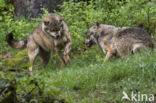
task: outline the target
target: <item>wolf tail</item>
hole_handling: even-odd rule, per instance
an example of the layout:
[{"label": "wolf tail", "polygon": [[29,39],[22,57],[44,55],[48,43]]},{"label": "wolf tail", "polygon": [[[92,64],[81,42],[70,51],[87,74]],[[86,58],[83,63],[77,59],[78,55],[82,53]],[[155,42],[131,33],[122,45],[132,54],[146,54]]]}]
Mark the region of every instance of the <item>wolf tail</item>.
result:
[{"label": "wolf tail", "polygon": [[6,36],[6,40],[9,45],[13,48],[18,49],[22,49],[26,48],[27,42],[27,38],[26,38],[22,40],[18,40],[20,41],[15,40],[12,33],[10,33]]}]

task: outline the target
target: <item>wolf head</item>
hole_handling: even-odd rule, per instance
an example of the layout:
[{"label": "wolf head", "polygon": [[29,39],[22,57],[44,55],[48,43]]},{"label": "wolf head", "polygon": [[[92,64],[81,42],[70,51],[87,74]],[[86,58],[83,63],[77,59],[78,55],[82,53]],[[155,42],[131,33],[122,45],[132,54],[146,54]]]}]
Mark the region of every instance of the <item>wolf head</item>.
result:
[{"label": "wolf head", "polygon": [[63,23],[64,19],[60,16],[56,14],[50,14],[46,16],[42,24],[42,28],[44,32],[47,32],[45,33],[51,36],[55,39],[57,39],[63,35],[62,30],[63,32]]},{"label": "wolf head", "polygon": [[98,35],[98,29],[100,25],[100,23],[93,23],[95,24],[91,27],[89,29],[87,33],[87,37],[84,43],[86,45],[89,47],[90,47],[94,44],[96,43],[96,39]]}]

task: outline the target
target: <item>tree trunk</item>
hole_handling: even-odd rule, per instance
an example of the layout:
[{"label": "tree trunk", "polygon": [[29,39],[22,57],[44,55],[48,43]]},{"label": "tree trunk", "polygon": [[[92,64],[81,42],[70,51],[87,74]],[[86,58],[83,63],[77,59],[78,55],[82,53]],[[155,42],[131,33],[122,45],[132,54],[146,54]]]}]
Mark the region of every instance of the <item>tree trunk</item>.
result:
[{"label": "tree trunk", "polygon": [[42,8],[45,8],[46,9],[50,12],[53,12],[55,10],[60,10],[58,6],[58,4],[60,4],[64,1],[62,0],[11,0],[10,3],[12,3],[14,6],[15,10],[15,14],[17,17],[24,16],[38,17],[44,12],[40,9]]}]

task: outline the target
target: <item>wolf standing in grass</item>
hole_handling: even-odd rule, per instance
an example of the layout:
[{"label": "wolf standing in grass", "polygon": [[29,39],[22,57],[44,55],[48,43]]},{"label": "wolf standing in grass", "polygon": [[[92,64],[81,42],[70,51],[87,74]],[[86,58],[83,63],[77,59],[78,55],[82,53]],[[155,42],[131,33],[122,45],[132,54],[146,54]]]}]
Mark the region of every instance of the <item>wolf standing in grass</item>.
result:
[{"label": "wolf standing in grass", "polygon": [[101,48],[104,53],[106,53],[106,60],[110,59],[111,57],[115,55],[120,56],[125,56],[129,54],[134,53],[143,49],[147,50],[149,48],[154,48],[154,41],[146,31],[140,28],[124,27],[121,28],[109,25],[96,23],[88,30],[87,37],[86,41],[85,39],[85,44],[90,47],[91,46],[95,43]]},{"label": "wolf standing in grass", "polygon": [[[39,56],[43,61],[43,66],[45,66],[48,62],[49,61],[51,52],[55,51],[57,53],[62,65],[66,65],[70,60],[69,54],[71,47],[71,39],[69,30],[67,25],[64,21],[62,17],[56,14],[50,14],[45,17],[43,22],[36,27],[30,35],[26,38],[22,40],[18,41],[14,40],[12,33],[11,33],[8,35],[7,35],[6,39],[9,45],[13,48],[18,49],[22,49],[27,48],[27,50],[30,62],[32,65],[29,69],[29,71],[32,71],[34,61],[37,56]],[[64,58],[61,52],[64,48]]]}]

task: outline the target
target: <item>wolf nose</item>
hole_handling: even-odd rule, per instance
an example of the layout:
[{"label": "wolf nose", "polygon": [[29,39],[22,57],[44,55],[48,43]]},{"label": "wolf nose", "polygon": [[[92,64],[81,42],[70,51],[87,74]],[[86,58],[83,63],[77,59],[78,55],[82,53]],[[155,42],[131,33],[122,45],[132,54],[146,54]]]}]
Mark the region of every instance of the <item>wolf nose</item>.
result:
[{"label": "wolf nose", "polygon": [[60,36],[61,35],[56,35],[56,39],[58,39]]}]

